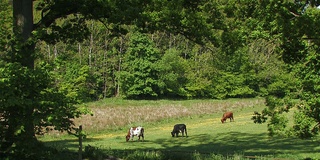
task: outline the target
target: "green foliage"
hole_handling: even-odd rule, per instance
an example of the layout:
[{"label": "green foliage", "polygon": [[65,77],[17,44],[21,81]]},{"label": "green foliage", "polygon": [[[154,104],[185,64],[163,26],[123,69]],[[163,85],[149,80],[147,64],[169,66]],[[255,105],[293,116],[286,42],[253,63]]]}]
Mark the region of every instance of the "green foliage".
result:
[{"label": "green foliage", "polygon": [[[297,137],[302,138],[309,138],[313,136],[318,133],[318,128],[312,128],[317,122],[313,117],[307,116],[309,115],[303,112],[305,111],[298,111],[300,112],[296,112],[294,118],[294,127],[293,125],[294,135],[295,133]],[[306,108],[303,110],[307,110]]]},{"label": "green foliage", "polygon": [[123,65],[122,70],[120,74],[121,79],[120,80],[122,88],[123,94],[128,98],[156,98],[159,94],[159,82],[158,72],[156,69],[156,62],[160,60],[160,55],[157,49],[153,46],[152,42],[148,38],[148,37],[139,33],[135,33],[130,40],[129,47],[126,54]]},{"label": "green foliage", "polygon": [[184,35],[187,38],[199,43],[203,43],[208,40],[212,41],[213,43],[217,43],[217,39],[215,36],[215,29],[218,29],[222,27],[222,20],[221,22],[222,15],[218,9],[215,1],[209,1],[199,0],[201,1],[188,2],[184,0],[170,1],[160,1],[156,0],[151,3],[153,5],[147,5],[143,14],[142,18],[150,21],[148,24],[140,22],[139,27],[145,30],[155,30],[168,31],[171,33]]},{"label": "green foliage", "polygon": [[10,38],[10,37],[12,33],[12,20],[13,22],[12,13],[12,9],[8,2],[6,1],[1,1],[0,4],[0,17],[2,17],[0,20],[0,57],[2,57],[5,51],[8,50],[9,46],[8,45]]},{"label": "green foliage", "polygon": [[[308,39],[312,41],[312,43],[318,46],[320,45],[320,41],[318,38],[319,34],[320,36],[320,31],[317,26],[319,26],[320,24],[319,17],[320,19],[320,10],[317,8],[307,8],[305,13],[299,18],[298,26],[302,28],[298,28],[304,33],[307,38]],[[312,28],[314,29],[309,29]]]},{"label": "green foliage", "polygon": [[[276,77],[272,78],[271,82],[270,83],[267,88],[270,95],[272,95],[280,98],[284,98],[287,96],[289,96],[295,92],[297,92],[297,88],[296,88],[299,84],[299,79],[296,78],[293,74],[284,72],[282,73],[278,73],[283,75],[276,75]],[[294,96],[293,98],[295,98]]]},{"label": "green foliage", "polygon": [[[159,97],[172,98],[176,97],[189,98],[216,98],[264,96],[268,94],[268,85],[277,75],[269,75],[278,72],[274,72],[276,67],[281,72],[282,66],[272,65],[276,61],[268,51],[273,51],[277,41],[268,40],[268,32],[263,32],[261,25],[258,32],[252,33],[257,35],[253,38],[262,38],[251,45],[253,49],[249,49],[244,44],[251,41],[246,33],[253,31],[258,28],[252,28],[258,21],[256,19],[249,22],[244,23],[245,27],[239,27],[230,21],[226,21],[222,25],[223,16],[221,8],[229,4],[215,4],[215,2],[206,2],[202,1],[194,4],[185,4],[181,1],[172,3],[156,2],[152,5],[146,6],[145,11],[140,17],[142,21],[150,19],[150,23],[138,22],[138,26],[143,25],[138,31],[149,31],[154,29],[167,30],[171,32],[155,32],[150,35],[144,34],[144,36],[150,36],[155,44],[151,47],[159,51],[158,59],[163,55],[163,60],[153,64],[157,73],[149,77],[141,72],[139,76],[144,77],[135,85],[122,82],[130,81],[135,83],[136,76],[131,71],[127,72],[128,67],[122,56],[124,52],[129,52],[129,42],[127,38],[132,33],[119,37],[115,37],[114,29],[127,30],[119,33],[135,32],[132,26],[108,24],[108,29],[104,29],[100,24],[94,21],[87,23],[88,27],[92,33],[83,43],[77,47],[72,44],[63,46],[59,45],[53,47],[58,48],[63,47],[69,52],[77,52],[80,54],[72,56],[81,68],[87,60],[90,70],[90,74],[95,80],[89,82],[91,87],[89,91],[85,89],[89,94],[82,94],[82,98],[93,99],[109,96],[118,95],[118,88],[122,89],[120,93],[126,96],[127,91],[134,96],[145,94],[150,94],[145,97]],[[183,28],[194,23],[196,23],[205,28],[213,24],[215,28],[233,29],[241,35],[237,36],[234,32],[229,35],[236,38],[225,37],[226,42],[223,39],[224,34],[228,34],[230,30],[226,31],[203,30],[203,32],[196,31],[188,36],[182,33]],[[204,40],[208,37],[213,35],[216,39],[221,38],[222,44],[231,47],[235,48],[231,51],[219,46],[215,46],[210,42]],[[193,35],[198,37],[198,33],[204,37],[198,39],[207,44],[200,45],[186,39]],[[231,78],[231,83],[225,83],[226,77],[218,75],[224,72],[230,72],[236,78]],[[124,7],[119,3],[109,2],[111,8]],[[152,66],[143,61],[134,60],[137,65]],[[167,15],[173,14],[177,17],[173,19],[168,19]],[[166,21],[169,26],[164,26],[159,21],[161,20]],[[124,6],[133,6],[138,5],[127,2]],[[188,7],[182,12],[173,9],[180,9],[184,7]],[[65,84],[65,88],[72,88],[74,84],[69,85]],[[192,11],[189,5],[195,5],[196,9]],[[242,10],[244,6],[229,6],[230,7],[241,7],[236,9]],[[111,18],[103,22],[107,22],[115,21],[115,19]],[[182,25],[177,29],[169,25]],[[172,52],[176,52],[176,57],[169,55]],[[145,86],[146,77],[148,77],[148,85]],[[197,13],[190,18],[189,13]],[[124,16],[119,11],[118,17]],[[75,97],[79,94],[73,91]],[[129,23],[130,19],[123,19]],[[177,35],[172,35],[177,32],[181,34]],[[150,55],[146,54],[145,59]],[[206,31],[209,35],[204,35]],[[259,35],[261,31],[264,35]],[[206,26],[202,23],[208,23]],[[46,49],[41,52],[47,52]],[[168,64],[173,65],[170,68]],[[190,30],[188,27],[185,31]],[[54,6],[59,4],[51,4]],[[180,3],[184,5],[179,6]],[[162,12],[155,12],[159,10]]]},{"label": "green foliage", "polygon": [[[246,44],[244,40],[248,41],[255,46],[253,49],[249,48],[249,51],[257,51],[263,53],[268,56],[273,52],[277,53],[288,66],[283,67],[287,70],[276,69],[276,63],[269,63],[270,67],[253,63],[255,73],[258,73],[256,78],[261,81],[255,84],[263,94],[269,95],[266,99],[267,108],[263,110],[261,114],[257,113],[253,118],[254,122],[265,122],[266,118],[270,116],[269,127],[270,135],[281,134],[288,134],[285,128],[293,128],[292,131],[302,138],[315,135],[310,132],[317,130],[318,126],[316,122],[319,122],[319,114],[318,107],[316,98],[318,93],[314,90],[314,86],[317,86],[317,81],[319,72],[315,71],[319,60],[313,56],[318,48],[318,38],[313,38],[319,36],[318,30],[308,28],[318,24],[319,10],[314,8],[316,5],[309,4],[311,1],[306,2],[298,1],[293,2],[289,1],[271,1],[241,1],[235,2],[225,8],[228,18],[234,18],[239,23],[244,24],[239,27],[230,27],[229,30],[235,33],[252,33],[250,34],[240,34],[230,35],[226,34],[225,42],[228,42],[229,38],[238,42],[235,47],[232,46],[226,46],[227,51],[235,51],[242,47],[242,44]],[[297,104],[297,98],[303,102],[298,102],[310,107],[298,107],[299,112],[297,114],[305,118],[301,119],[296,116],[295,126],[288,126],[287,121],[281,114],[288,112],[290,108],[296,108]],[[276,43],[275,47],[271,47],[272,51],[264,50],[269,47],[258,47],[254,41],[252,43],[250,39],[256,40],[256,38],[260,39],[264,39],[268,42]],[[261,57],[268,61],[268,57]],[[259,60],[254,62],[264,62]],[[315,124],[315,128],[311,127]],[[244,20],[244,23],[239,22]],[[311,64],[311,67],[306,64]]]},{"label": "green foliage", "polygon": [[[3,117],[3,121],[1,121],[1,136],[4,137],[5,142],[14,143],[18,146],[23,145],[24,134],[29,134],[33,135],[38,134],[42,134],[46,132],[49,126],[54,126],[55,130],[72,132],[73,123],[73,119],[78,117],[82,114],[84,110],[80,110],[75,106],[73,99],[66,97],[64,92],[60,92],[53,82],[52,76],[48,71],[48,65],[42,65],[33,70],[23,67],[17,63],[8,63],[6,66],[1,68],[0,93],[1,91],[0,101],[3,102],[0,109]],[[6,143],[2,143],[1,146],[3,149],[7,149]],[[6,152],[10,153],[10,149]],[[31,122],[31,127],[29,122]]]},{"label": "green foliage", "polygon": [[160,160],[164,159],[165,155],[159,151],[160,152],[154,151],[137,151],[139,150],[135,151],[134,153],[130,154],[129,155],[125,157],[125,159],[132,160],[138,159],[145,160]]},{"label": "green foliage", "polygon": [[214,90],[214,97],[219,99],[228,98],[237,98],[254,97],[255,95],[255,91],[248,86],[250,85],[245,82],[247,82],[246,77],[243,76],[245,75],[236,75],[229,73],[221,73],[223,74],[219,76]]},{"label": "green foliage", "polygon": [[185,88],[187,81],[186,75],[187,73],[187,61],[180,57],[180,54],[178,50],[174,49],[169,49],[161,58],[157,63],[156,67],[159,72],[159,77],[161,93],[164,97],[185,97],[187,96],[187,92]]},{"label": "green foliage", "polygon": [[319,130],[320,112],[319,90],[320,86],[319,75],[319,67],[320,69],[319,61],[319,57],[318,53],[315,53],[314,49],[310,49],[310,52],[306,56],[305,62],[302,64],[296,65],[297,70],[297,74],[301,77],[301,88],[303,88],[303,93],[299,95],[302,102],[298,106],[298,110],[295,116],[295,122],[293,127],[296,135],[301,138],[306,138],[311,137],[317,134]]},{"label": "green foliage", "polygon": [[59,149],[52,147],[48,147],[43,144],[44,143],[37,142],[33,142],[35,143],[27,143],[20,145],[22,146],[17,146],[13,147],[12,152],[4,157],[1,157],[1,159],[9,159],[7,160],[14,159],[32,159],[36,160],[40,159],[53,160],[74,159],[77,159],[78,157],[77,153],[71,151],[65,148],[63,149]]},{"label": "green foliage", "polygon": [[83,152],[83,157],[84,159],[93,160],[100,160],[104,159],[105,155],[102,151],[102,150],[97,147],[96,147],[89,145],[87,146],[85,146],[84,153]]},{"label": "green foliage", "polygon": [[317,29],[313,30],[306,28],[305,23],[307,23],[312,26],[317,24],[320,22],[318,18],[320,14],[319,10],[311,7],[308,7],[301,17],[297,19],[296,23],[299,27],[298,26],[297,30],[301,35],[301,40],[303,40],[305,36],[309,40],[303,43],[307,46],[301,49],[297,48],[299,52],[303,53],[303,57],[299,63],[293,66],[296,70],[294,71],[300,79],[301,83],[300,87],[302,92],[299,97],[302,101],[298,106],[298,110],[295,116],[295,122],[293,128],[296,135],[301,138],[306,138],[311,137],[318,133],[319,127],[320,116],[319,93],[319,83],[320,85],[319,76],[319,70],[320,66],[319,63],[320,61],[318,52],[319,50],[319,43],[317,39],[313,40],[313,37],[319,37],[320,33]]},{"label": "green foliage", "polygon": [[197,45],[195,45],[192,49],[192,56],[188,61],[186,77],[187,79],[186,89],[187,93],[188,93],[187,98],[212,98],[212,86],[214,81],[213,80],[215,77],[217,73],[216,74],[215,61],[214,54],[208,51],[209,50],[208,48]]},{"label": "green foliage", "polygon": [[79,103],[84,102],[95,100],[99,99],[98,98],[97,90],[98,90],[96,85],[98,85],[97,80],[97,78],[91,72],[89,66],[83,65],[85,66],[80,66],[76,63],[72,64],[73,63],[69,63],[64,66],[66,70],[65,69],[65,74],[62,74],[62,72],[59,72],[59,73],[61,77],[60,79],[61,81],[59,85],[62,92],[66,93],[66,96],[79,102]]},{"label": "green foliage", "polygon": [[288,119],[284,116],[280,114],[276,113],[274,113],[270,119],[270,124],[269,122],[268,127],[269,135],[271,136],[280,135],[285,136],[288,134],[285,132],[286,126],[287,128]]}]

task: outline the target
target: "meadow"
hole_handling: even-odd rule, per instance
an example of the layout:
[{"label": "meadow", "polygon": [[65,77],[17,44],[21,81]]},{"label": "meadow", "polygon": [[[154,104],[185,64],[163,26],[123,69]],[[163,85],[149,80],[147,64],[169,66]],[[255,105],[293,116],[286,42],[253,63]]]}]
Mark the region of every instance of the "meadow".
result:
[{"label": "meadow", "polygon": [[[102,155],[111,155],[125,159],[216,159],[317,159],[320,155],[319,137],[316,138],[303,140],[290,137],[268,137],[267,124],[255,124],[251,119],[254,111],[261,111],[265,106],[263,98],[256,98],[254,99],[205,100],[191,100],[177,101],[169,100],[147,101],[139,101],[116,99],[109,99],[97,102],[86,104],[93,111],[93,116],[89,115],[84,116],[76,120],[76,125],[82,125],[87,136],[83,141],[84,150],[85,154],[92,154],[87,157],[96,157],[93,159],[103,159]],[[66,150],[78,151],[78,139],[74,136],[53,132],[38,138],[47,145]],[[125,136],[130,126],[140,126],[145,127],[145,141],[137,141],[137,136],[133,141],[125,142]],[[173,129],[173,125],[178,123],[185,123],[187,126],[188,137],[171,137],[170,133]],[[233,111],[235,121],[231,123],[228,119],[223,125],[220,121],[222,114],[226,111]]]}]

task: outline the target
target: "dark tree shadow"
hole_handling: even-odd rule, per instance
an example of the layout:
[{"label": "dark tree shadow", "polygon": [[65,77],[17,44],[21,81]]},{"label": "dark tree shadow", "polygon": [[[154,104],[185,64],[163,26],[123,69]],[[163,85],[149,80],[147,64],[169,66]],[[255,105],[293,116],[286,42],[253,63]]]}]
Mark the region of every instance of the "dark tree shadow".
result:
[{"label": "dark tree shadow", "polygon": [[[196,150],[201,153],[214,153],[226,155],[231,155],[235,153],[241,153],[247,155],[259,155],[282,154],[291,154],[293,151],[301,153],[308,154],[318,153],[320,151],[314,148],[319,147],[319,142],[314,141],[310,140],[303,140],[292,138],[279,138],[275,137],[271,138],[266,138],[266,134],[252,134],[246,133],[232,132],[230,133],[218,134],[215,139],[212,139],[212,136],[208,134],[200,134],[189,137],[184,141],[173,141],[170,139],[158,139],[153,143],[161,144],[165,148],[169,150],[182,150],[192,152]],[[188,143],[189,140],[198,142],[201,144],[185,147],[180,147],[184,145],[182,144]],[[171,144],[174,143],[174,146]]]},{"label": "dark tree shadow", "polygon": [[[138,150],[153,151],[160,151],[166,153],[172,153],[172,152],[184,154],[189,153],[191,154],[197,152],[201,154],[210,154],[212,153],[227,156],[233,155],[237,153],[241,154],[245,156],[264,156],[282,154],[292,154],[294,151],[294,154],[314,154],[319,152],[319,141],[307,140],[303,140],[291,138],[279,138],[275,137],[271,138],[266,138],[267,134],[255,134],[235,132],[231,132],[225,133],[218,134],[213,140],[212,135],[208,134],[199,134],[186,137],[175,137],[161,138],[153,140],[136,141],[132,141],[126,142],[124,140],[118,143],[135,144],[141,143],[144,144],[154,144],[161,145],[162,149],[147,147]],[[64,140],[45,142],[46,144],[54,147],[77,148],[78,146],[77,139],[73,140]],[[100,141],[103,139],[95,138],[88,138],[84,140],[87,143]],[[120,150],[118,149],[114,152],[122,152],[133,153],[136,149],[126,149]],[[198,143],[194,145],[188,144],[193,141]]]}]

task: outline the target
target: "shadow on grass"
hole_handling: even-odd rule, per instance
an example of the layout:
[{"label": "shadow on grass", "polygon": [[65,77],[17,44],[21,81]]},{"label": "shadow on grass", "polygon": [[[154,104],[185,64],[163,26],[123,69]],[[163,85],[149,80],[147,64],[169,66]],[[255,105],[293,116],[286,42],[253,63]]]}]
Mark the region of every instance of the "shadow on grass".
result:
[{"label": "shadow on grass", "polygon": [[[160,151],[164,153],[176,153],[180,152],[184,154],[189,153],[191,154],[196,152],[202,154],[211,154],[211,153],[223,155],[228,156],[236,154],[240,154],[246,156],[257,156],[280,155],[292,155],[303,154],[310,155],[314,154],[319,153],[319,141],[311,140],[305,140],[290,138],[270,138],[263,134],[256,134],[233,132],[228,132],[230,133],[217,134],[217,136],[213,138],[213,136],[209,134],[201,134],[193,135],[186,137],[174,137],[162,138],[151,140],[139,141],[132,141],[128,142],[122,141],[118,143],[126,143],[126,145],[139,145],[140,149],[125,149],[121,150],[117,149],[116,152],[123,152],[132,153],[137,150],[154,151]],[[54,147],[73,148],[78,148],[78,142],[75,138],[75,140],[66,140],[43,142],[47,144]],[[87,142],[93,142],[102,141],[102,139],[96,138],[89,138],[84,140]],[[160,145],[162,149],[148,147],[148,144],[155,144]],[[105,152],[111,152],[107,148]],[[143,146],[143,149],[140,147]]]},{"label": "shadow on grass", "polygon": [[[188,137],[185,141],[178,141],[178,142],[173,139],[159,139],[154,142],[158,143],[168,150],[182,150],[188,152],[192,152],[197,151],[204,154],[209,153],[213,153],[225,155],[232,155],[236,153],[247,155],[256,155],[261,156],[265,155],[288,154],[314,154],[320,151],[315,149],[319,146],[319,142],[310,140],[305,140],[290,138],[269,138],[264,134],[252,134],[244,133],[233,132],[225,134],[219,134],[213,139],[211,135],[207,134],[201,134],[193,136]],[[196,145],[186,146],[182,146],[189,141],[195,141],[201,143]]]}]

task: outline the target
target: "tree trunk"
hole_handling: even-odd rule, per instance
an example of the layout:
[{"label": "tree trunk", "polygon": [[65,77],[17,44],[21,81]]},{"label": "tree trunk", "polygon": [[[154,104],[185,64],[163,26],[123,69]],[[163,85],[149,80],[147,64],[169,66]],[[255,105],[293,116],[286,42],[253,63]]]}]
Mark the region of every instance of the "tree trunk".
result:
[{"label": "tree trunk", "polygon": [[[33,30],[33,0],[13,0],[13,13],[14,21],[13,26],[15,36],[17,39],[17,45],[13,48],[16,53],[14,53],[15,57],[13,58],[14,62],[17,62],[31,70],[33,70],[35,61],[34,56],[35,48],[35,44],[31,39],[31,34]],[[19,142],[22,140],[30,142],[36,140],[35,135],[33,117],[34,105],[30,105],[26,106],[16,106],[19,108],[25,108],[19,111],[22,112],[18,115],[23,117],[9,117],[14,118],[21,119],[21,124],[15,124],[18,126],[8,126],[15,128],[20,125],[24,128],[19,137]],[[26,98],[34,99],[34,95],[32,94]],[[12,112],[17,112],[16,110]]]},{"label": "tree trunk", "polygon": [[[123,50],[124,39],[121,35],[120,39],[120,43],[119,54],[118,69],[118,73],[122,72],[121,71],[122,58],[121,58]],[[120,96],[120,78],[121,78],[119,75],[117,82],[116,81],[117,86],[116,87],[116,91],[115,96],[118,97]]]},{"label": "tree trunk", "polygon": [[105,48],[103,59],[103,66],[102,64],[103,69],[103,73],[104,85],[103,94],[103,98],[106,98],[107,96],[107,91],[108,75],[108,68],[107,70],[108,64],[107,60],[108,56],[107,58],[108,46],[108,41],[106,37],[105,42],[105,46],[104,50]]},{"label": "tree trunk", "polygon": [[[33,0],[13,0],[13,30],[15,37],[15,43],[12,44],[11,62],[18,63],[27,68],[33,71],[34,67],[34,61],[35,43],[32,41],[30,41],[31,33],[33,29]],[[1,145],[1,154],[6,154],[14,144],[17,146],[21,145],[30,144],[24,142],[31,142],[36,141],[34,128],[33,117],[33,105],[27,106],[23,106],[17,105],[11,107],[8,111],[8,115],[7,119],[8,123],[8,128],[2,140],[6,141]],[[28,98],[32,99],[34,95],[30,94]],[[16,133],[21,130],[20,134]]]},{"label": "tree trunk", "polygon": [[[92,61],[93,47],[94,47],[93,44],[94,46],[93,41],[93,33],[91,33],[90,36],[89,52],[89,61],[88,61],[90,69],[92,69],[93,65],[92,67]],[[93,22],[91,25],[93,29]]]},{"label": "tree trunk", "polygon": [[81,49],[81,45],[82,44],[78,43],[78,51],[80,62],[80,66],[82,64],[82,60]]},{"label": "tree trunk", "polygon": [[29,43],[29,39],[33,30],[33,0],[13,0],[13,15],[14,21],[13,26],[13,30],[18,42],[16,43],[20,46],[18,50],[16,45],[15,47],[14,45],[17,56],[14,53],[13,61],[21,63],[22,65],[27,67],[31,69],[33,69],[34,65],[34,57],[32,57],[34,54],[35,49],[35,45],[33,42]]}]

